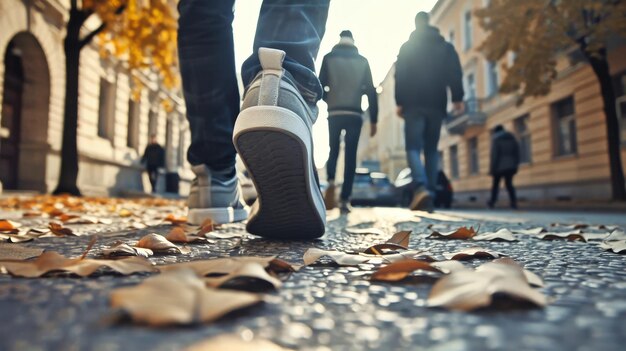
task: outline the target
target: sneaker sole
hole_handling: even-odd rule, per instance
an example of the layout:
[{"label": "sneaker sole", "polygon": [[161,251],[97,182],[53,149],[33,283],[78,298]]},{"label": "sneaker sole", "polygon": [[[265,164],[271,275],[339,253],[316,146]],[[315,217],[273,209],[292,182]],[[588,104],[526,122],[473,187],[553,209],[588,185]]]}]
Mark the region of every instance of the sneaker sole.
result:
[{"label": "sneaker sole", "polygon": [[211,208],[189,209],[188,214],[188,222],[193,225],[199,225],[209,218],[217,224],[223,224],[244,221],[247,217],[249,212],[245,209],[235,209],[231,207],[229,208]]},{"label": "sneaker sole", "polygon": [[283,239],[311,239],[321,237],[325,230],[325,212],[323,198],[314,178],[312,155],[312,140],[309,129],[301,118],[291,111],[277,106],[255,106],[242,111],[238,117],[235,125],[233,141],[236,148],[250,174],[258,193],[257,202],[254,206],[247,225],[248,232],[268,238]]}]

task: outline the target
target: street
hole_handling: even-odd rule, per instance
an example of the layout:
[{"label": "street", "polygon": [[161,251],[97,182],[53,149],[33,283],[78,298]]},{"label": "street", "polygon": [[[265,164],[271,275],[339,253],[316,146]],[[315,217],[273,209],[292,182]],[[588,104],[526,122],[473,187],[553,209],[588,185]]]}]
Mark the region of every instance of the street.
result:
[{"label": "street", "polygon": [[[65,275],[31,279],[0,275],[0,307],[3,323],[0,333],[0,350],[179,350],[203,339],[225,333],[236,333],[245,338],[267,339],[283,347],[301,350],[469,350],[620,350],[626,340],[626,256],[602,250],[596,243],[559,240],[546,241],[527,235],[520,235],[517,242],[480,241],[479,246],[502,252],[542,278],[546,286],[540,290],[550,299],[545,308],[488,308],[470,312],[461,312],[429,307],[425,304],[432,284],[423,282],[378,283],[369,280],[375,264],[341,267],[328,262],[304,267],[288,276],[279,290],[267,293],[263,304],[238,311],[212,323],[172,328],[154,328],[116,321],[109,305],[109,295],[114,288],[140,283],[148,274],[121,275],[104,273],[82,278]],[[426,249],[436,255],[473,245],[464,240],[439,240],[426,237],[432,232],[429,225],[454,229],[461,226],[480,226],[481,232],[509,229],[550,228],[552,223],[590,225],[590,232],[607,232],[596,225],[626,227],[626,217],[622,214],[593,214],[581,212],[553,212],[455,210],[438,212],[432,215],[395,208],[359,208],[346,217],[332,211],[328,214],[327,234],[320,240],[304,242],[271,241],[245,234],[244,224],[227,225],[217,231],[241,236],[187,245],[192,251],[187,254],[155,256],[149,259],[156,264],[229,256],[275,256],[291,263],[302,264],[303,253],[311,247],[351,252],[382,242],[399,230],[412,230],[409,249]],[[166,234],[172,227],[168,224],[122,232],[115,221],[108,225],[96,224],[78,227],[93,232],[100,231],[100,237],[89,255],[95,255],[111,241],[137,239],[151,232]],[[62,237],[44,237],[19,245],[56,251],[68,257],[80,256],[90,240],[90,235]],[[345,229],[370,227],[382,230],[385,234],[356,234]],[[470,266],[477,266],[485,260],[475,259],[463,263]],[[0,216],[11,217],[13,212],[3,211]]]}]

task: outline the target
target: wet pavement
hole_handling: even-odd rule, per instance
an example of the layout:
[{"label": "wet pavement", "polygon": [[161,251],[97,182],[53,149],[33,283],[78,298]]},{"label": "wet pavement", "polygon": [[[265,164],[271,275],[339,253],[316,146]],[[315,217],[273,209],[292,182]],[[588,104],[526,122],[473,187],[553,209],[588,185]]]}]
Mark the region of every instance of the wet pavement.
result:
[{"label": "wet pavement", "polygon": [[[279,290],[267,294],[264,303],[232,314],[211,324],[172,328],[153,328],[116,322],[108,298],[112,289],[141,282],[148,274],[125,276],[105,272],[88,278],[62,276],[29,279],[0,275],[0,308],[2,319],[0,330],[0,350],[179,350],[202,339],[223,333],[237,333],[246,338],[265,338],[285,347],[302,350],[557,350],[621,350],[626,338],[626,256],[604,251],[594,242],[544,241],[528,235],[521,235],[518,242],[479,242],[480,246],[504,253],[544,279],[545,287],[541,290],[552,300],[546,308],[490,309],[472,312],[458,312],[426,307],[426,301],[432,283],[371,283],[368,278],[377,265],[365,263],[355,267],[338,267],[329,263],[305,267],[289,276]],[[464,225],[480,226],[482,232],[505,228],[548,227],[551,222],[600,224],[624,226],[622,216],[599,217],[533,216],[518,212],[446,212],[442,215],[421,217],[402,209],[358,209],[349,216],[340,216],[335,212],[329,213],[327,234],[320,240],[301,242],[269,241],[243,233],[241,238],[224,239],[188,245],[192,253],[149,258],[157,264],[218,257],[275,255],[291,263],[302,264],[302,254],[311,247],[352,252],[382,242],[398,230],[412,230],[410,249],[426,249],[436,255],[474,245],[468,241],[427,239],[430,224],[448,226],[452,229]],[[150,232],[167,233],[172,226],[164,225],[131,231],[122,231],[114,224],[81,226],[85,232],[103,231],[90,256],[97,255],[104,246],[115,240],[135,240]],[[80,255],[90,240],[89,235],[75,237],[41,238],[22,245],[57,251],[69,257]],[[387,234],[352,234],[347,228],[375,227]],[[225,226],[220,232],[245,233],[243,223]],[[464,264],[475,266],[485,261],[473,260]],[[592,232],[607,232],[596,228]]]}]

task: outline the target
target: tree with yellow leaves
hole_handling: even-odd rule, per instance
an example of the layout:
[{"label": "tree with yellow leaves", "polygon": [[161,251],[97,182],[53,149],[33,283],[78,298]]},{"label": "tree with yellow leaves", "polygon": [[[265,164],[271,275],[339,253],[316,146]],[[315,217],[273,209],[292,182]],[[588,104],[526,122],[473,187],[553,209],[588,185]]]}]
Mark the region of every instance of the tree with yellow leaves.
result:
[{"label": "tree with yellow leaves", "polygon": [[497,61],[510,51],[516,54],[516,59],[510,67],[505,67],[505,77],[500,89],[502,93],[519,93],[520,101],[525,97],[545,95],[550,92],[552,81],[557,78],[556,56],[572,50],[579,50],[593,70],[600,84],[605,113],[613,199],[622,201],[626,200],[625,182],[620,154],[619,129],[614,88],[612,84],[607,56],[609,40],[618,36],[626,37],[626,1],[613,0],[492,0],[486,8],[475,11],[482,27],[489,33],[481,48],[488,60]]},{"label": "tree with yellow leaves", "polygon": [[[54,192],[55,194],[64,193],[81,195],[77,186],[78,168],[77,134],[80,54],[82,49],[98,37],[101,55],[105,56],[112,55],[121,60],[125,60],[128,64],[129,71],[156,71],[165,87],[172,87],[177,84],[176,59],[176,21],[166,0],[70,0],[69,19],[67,25],[64,45],[66,72],[66,82],[63,133],[59,182]],[[97,28],[84,35],[85,23],[96,16],[101,23]],[[137,93],[142,83],[133,75],[135,86],[134,97],[138,97]]]}]

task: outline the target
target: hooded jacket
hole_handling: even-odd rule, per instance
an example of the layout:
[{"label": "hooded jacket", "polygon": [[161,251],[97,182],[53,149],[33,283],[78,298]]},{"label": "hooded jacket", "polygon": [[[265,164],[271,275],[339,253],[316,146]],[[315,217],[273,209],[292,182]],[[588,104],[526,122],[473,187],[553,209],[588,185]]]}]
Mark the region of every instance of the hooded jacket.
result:
[{"label": "hooded jacket", "polygon": [[402,46],[397,59],[395,70],[395,92],[396,104],[406,109],[413,107],[435,109],[440,110],[445,113],[447,104],[447,87],[451,90],[452,102],[462,102],[464,94],[462,80],[462,70],[458,56],[453,46],[445,41],[436,27],[428,26],[422,29],[416,30],[410,35],[409,40]]},{"label": "hooded jacket", "polygon": [[519,165],[520,159],[519,145],[515,137],[509,132],[503,130],[495,133],[492,135],[490,174],[493,175],[508,172],[516,173]]},{"label": "hooded jacket", "polygon": [[324,89],[323,100],[327,103],[328,107],[329,116],[352,114],[361,116],[363,112],[361,106],[361,101],[363,94],[367,95],[369,106],[369,112],[371,123],[373,124],[377,123],[378,107],[377,96],[376,91],[373,85],[370,67],[367,59],[359,54],[357,48],[352,44],[345,42],[341,42],[333,47],[332,51],[324,57],[320,71],[319,79]]}]

